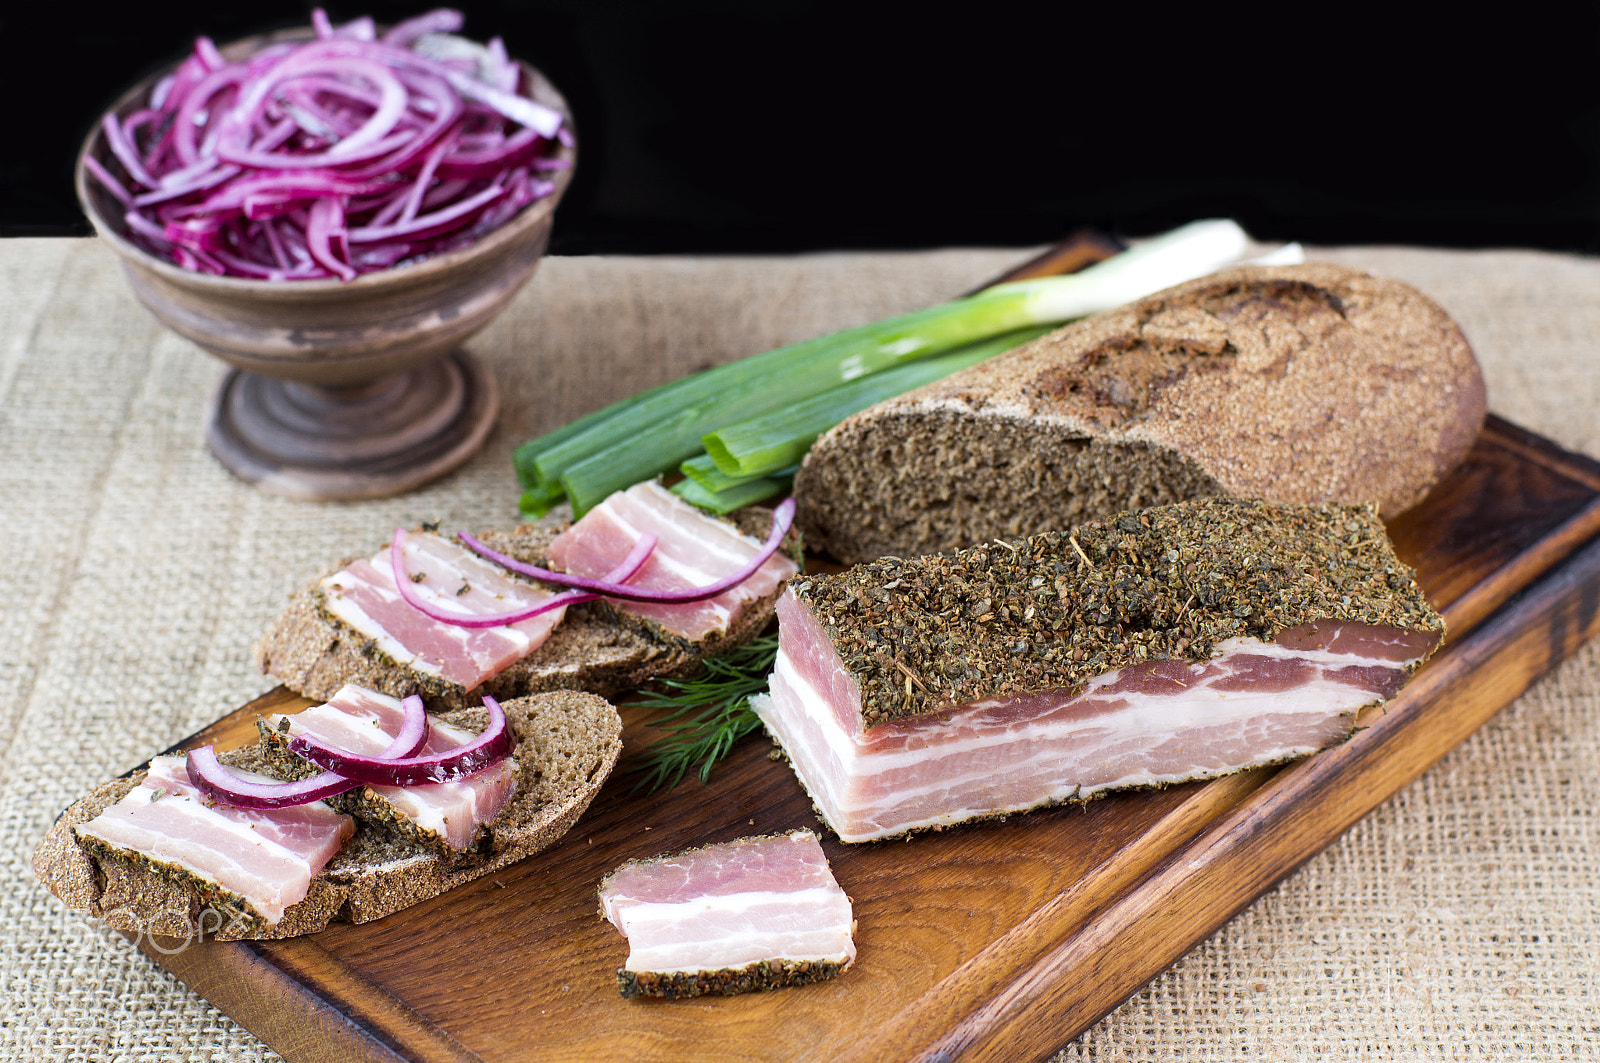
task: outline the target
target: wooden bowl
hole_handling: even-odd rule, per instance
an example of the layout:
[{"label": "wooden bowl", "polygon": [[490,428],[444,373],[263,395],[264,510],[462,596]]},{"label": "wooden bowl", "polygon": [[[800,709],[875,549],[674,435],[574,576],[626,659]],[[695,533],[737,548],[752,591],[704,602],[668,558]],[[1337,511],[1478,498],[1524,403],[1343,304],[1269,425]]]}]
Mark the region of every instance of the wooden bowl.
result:
[{"label": "wooden bowl", "polygon": [[[136,296],[162,323],[233,367],[214,397],[207,441],[223,463],[247,481],[274,493],[314,499],[377,497],[410,489],[457,466],[480,446],[498,409],[493,379],[459,346],[493,319],[532,276],[548,245],[555,209],[571,178],[576,148],[563,146],[560,156],[570,165],[549,175],[556,189],[468,247],[344,282],[335,279],[280,282],[199,274],[152,254],[131,239],[120,204],[83,166],[86,156],[118,169],[98,122],[80,150],[76,171],[76,192],[99,237],[120,256],[123,270]],[[571,118],[565,99],[537,70],[523,63],[525,94]],[[237,41],[221,49],[230,59],[248,55],[275,41],[308,37],[300,30]],[[135,85],[117,101],[113,111],[123,116],[140,106],[165,71]]]}]

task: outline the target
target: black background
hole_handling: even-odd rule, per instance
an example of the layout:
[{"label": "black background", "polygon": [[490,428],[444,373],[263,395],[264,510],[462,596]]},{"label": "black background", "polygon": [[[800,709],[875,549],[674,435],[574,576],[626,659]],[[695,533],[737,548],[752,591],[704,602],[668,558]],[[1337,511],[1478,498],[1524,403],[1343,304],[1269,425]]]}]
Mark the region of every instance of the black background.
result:
[{"label": "black background", "polygon": [[[771,251],[1030,244],[1053,240],[1086,223],[1137,236],[1203,216],[1234,216],[1261,239],[1600,251],[1600,2],[1479,9],[1440,4],[1270,5],[1027,4],[970,0],[958,7],[785,0],[503,0],[464,4],[469,37],[503,36],[511,52],[542,68],[570,99],[580,138],[579,173],[559,213],[553,247],[558,253]],[[222,41],[306,22],[311,4],[279,2],[87,5],[57,0],[0,0],[0,234],[80,234],[89,231],[70,189],[75,148],[103,108],[134,80],[180,57],[200,32]],[[335,22],[364,13],[390,23],[431,4],[330,5]]]}]

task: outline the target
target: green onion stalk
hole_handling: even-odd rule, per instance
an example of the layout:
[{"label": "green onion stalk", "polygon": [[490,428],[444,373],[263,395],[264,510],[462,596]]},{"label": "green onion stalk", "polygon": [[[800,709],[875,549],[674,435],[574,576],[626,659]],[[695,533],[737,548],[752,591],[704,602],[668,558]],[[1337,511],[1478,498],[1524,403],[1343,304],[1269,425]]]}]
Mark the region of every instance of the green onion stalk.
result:
[{"label": "green onion stalk", "polygon": [[[1075,274],[1001,284],[959,300],[765,352],[672,382],[601,410],[519,448],[514,459],[524,492],[523,512],[537,517],[565,496],[578,517],[613,492],[664,473],[708,451],[725,473],[744,480],[778,479],[770,474],[795,463],[825,425],[821,420],[856,400],[827,394],[947,352],[974,353],[974,346],[1101,312],[1237,261],[1247,246],[1247,235],[1230,220],[1194,222]],[[949,369],[930,377],[890,377],[892,391],[865,389],[883,399],[954,371]],[[736,456],[727,439],[750,451],[748,459]],[[777,440],[780,432],[790,432],[787,443]]]},{"label": "green onion stalk", "polygon": [[[935,356],[858,379],[766,415],[717,429],[703,436],[706,456],[720,473],[733,480],[772,475],[781,469],[796,465],[819,435],[857,411],[937,380],[1043,335],[1052,325],[1036,325]],[[682,469],[688,475],[690,463],[686,462]]]}]

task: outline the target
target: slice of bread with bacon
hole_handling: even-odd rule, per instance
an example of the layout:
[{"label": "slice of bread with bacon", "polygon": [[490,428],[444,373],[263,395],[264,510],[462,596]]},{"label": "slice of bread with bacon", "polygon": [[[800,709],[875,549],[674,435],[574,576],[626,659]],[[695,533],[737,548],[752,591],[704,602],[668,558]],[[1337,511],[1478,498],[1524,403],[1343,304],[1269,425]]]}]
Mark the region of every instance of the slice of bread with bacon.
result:
[{"label": "slice of bread with bacon", "polygon": [[[323,580],[349,560],[326,570],[300,590],[253,648],[259,668],[306,697],[327,699],[348,682],[397,697],[421,690],[433,706],[473,706],[483,693],[506,700],[555,689],[583,690],[608,697],[637,688],[651,679],[693,674],[706,658],[728,652],[760,634],[769,625],[781,586],[743,609],[724,633],[692,642],[666,637],[601,602],[572,606],[542,646],[472,690],[395,662],[370,638],[329,612]],[[479,538],[485,545],[527,564],[542,564],[555,537],[567,528],[571,515],[563,506],[543,520],[506,531],[483,532]],[[729,522],[758,542],[771,528],[772,511],[752,506],[732,516]],[[798,538],[791,534],[784,544],[786,554],[800,558]]]},{"label": "slice of bread with bacon", "polygon": [[[69,907],[104,920],[108,926],[131,933],[187,938],[199,933],[222,940],[290,937],[318,931],[331,922],[366,923],[427,899],[538,852],[557,842],[586,810],[614,766],[621,751],[621,720],[614,706],[595,695],[560,690],[506,702],[506,720],[517,736],[518,785],[514,796],[487,825],[490,837],[481,861],[464,866],[378,824],[358,819],[354,832],[313,879],[304,899],[289,905],[273,923],[242,898],[218,890],[217,885],[178,866],[82,844],[78,830],[145,782],[148,765],[98,787],[65,810],[33,854],[33,871]],[[221,754],[232,768],[263,770],[269,763],[256,746]],[[453,712],[444,718],[470,729],[484,727],[486,713],[478,709]]]}]

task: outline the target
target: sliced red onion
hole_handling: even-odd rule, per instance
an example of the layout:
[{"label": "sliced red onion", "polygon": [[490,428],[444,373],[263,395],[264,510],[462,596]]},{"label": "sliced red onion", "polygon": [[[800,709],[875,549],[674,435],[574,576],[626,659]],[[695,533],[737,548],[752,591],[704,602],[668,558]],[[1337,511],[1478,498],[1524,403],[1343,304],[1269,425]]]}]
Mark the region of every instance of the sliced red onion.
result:
[{"label": "sliced red onion", "polygon": [[172,220],[165,225],[164,234],[168,240],[194,251],[205,251],[224,246],[220,223],[212,218],[186,218],[181,220]]},{"label": "sliced red onion", "polygon": [[609,577],[599,580],[561,573],[526,564],[489,548],[468,533],[460,532],[456,537],[471,550],[511,571],[543,581],[589,591],[601,597],[625,601],[667,604],[681,604],[705,600],[716,596],[747,580],[778,550],[794,519],[796,504],[793,498],[785,498],[774,510],[771,530],[759,553],[739,572],[722,580],[695,588],[666,591],[630,587]]},{"label": "sliced red onion", "polygon": [[84,160],[85,169],[94,177],[126,208],[132,208],[134,199],[121,182],[107,171],[104,166],[91,156],[85,155]]},{"label": "sliced red onion", "polygon": [[506,189],[498,185],[493,185],[479,193],[462,200],[444,209],[386,226],[353,229],[348,232],[351,243],[369,243],[401,238],[414,239],[434,235],[448,228],[468,215],[483,208],[505,194]]},{"label": "sliced red onion", "polygon": [[340,253],[346,237],[344,213],[341,203],[336,199],[318,199],[312,204],[309,224],[306,229],[307,245],[313,259],[325,268],[346,280],[352,279],[357,275],[355,269],[344,261],[345,255]]},{"label": "sliced red onion", "polygon": [[[231,63],[204,37],[184,61],[152,89],[147,105],[121,120],[106,114],[101,125],[112,160],[91,160],[86,171],[128,210],[129,233],[147,250],[203,272],[277,279],[344,278],[456,250],[504,223],[530,203],[555,191],[531,175],[558,167],[549,156],[573,141],[559,113],[515,94],[521,71],[497,40],[485,46],[448,35],[462,24],[461,13],[442,8],[403,22],[378,41],[370,17],[335,26],[320,9],[313,14],[314,40],[271,44],[241,62]],[[294,190],[269,188],[261,179],[275,173],[294,173]],[[199,227],[200,239],[182,228],[169,240],[168,227],[198,218],[219,223]],[[340,211],[308,209],[318,200],[340,200]],[[256,223],[271,218],[287,218],[265,234]]]},{"label": "sliced red onion", "polygon": [[[352,55],[337,54],[326,57],[312,51],[319,45],[308,45],[302,52],[274,66],[270,74],[255,81],[241,97],[218,134],[217,155],[226,161],[263,168],[289,167],[306,169],[374,158],[384,150],[379,148],[406,109],[407,91],[392,71],[382,63]],[[325,151],[293,155],[255,150],[249,141],[249,129],[265,109],[272,92],[287,80],[321,72],[363,78],[381,93],[379,105],[365,123]],[[323,42],[323,50],[330,48],[335,42]],[[354,47],[357,42],[336,42]]]},{"label": "sliced red onion", "polygon": [[139,195],[133,201],[135,208],[152,206],[182,198],[196,192],[205,190],[219,185],[240,173],[240,168],[231,165],[219,166],[213,165],[209,170],[187,177],[185,182]]},{"label": "sliced red onion", "polygon": [[140,234],[157,246],[169,251],[172,246],[165,236],[164,227],[152,221],[143,214],[130,210],[124,215],[124,220],[131,230]]},{"label": "sliced red onion", "polygon": [[226,268],[217,260],[202,249],[174,243],[173,250],[174,261],[184,268],[197,272],[221,276],[226,274]]},{"label": "sliced red onion", "polygon": [[443,76],[465,98],[480,101],[519,124],[534,129],[546,138],[555,137],[564,126],[560,113],[542,104],[483,83],[471,75],[446,69]]},{"label": "sliced red onion", "polygon": [[[501,614],[473,615],[451,612],[436,607],[416,592],[414,585],[404,566],[404,546],[406,531],[397,527],[390,549],[392,569],[399,593],[406,602],[434,620],[466,628],[484,628],[514,624],[555,609],[594,600],[601,595],[578,591],[558,593],[534,606]],[[649,557],[657,542],[655,535],[646,535],[639,540],[621,564],[607,574],[606,580],[620,584],[635,575]]]},{"label": "sliced red onion", "polygon": [[425,33],[454,33],[459,31],[464,23],[464,18],[460,12],[452,9],[438,9],[398,23],[383,35],[382,42],[395,47],[408,47]]},{"label": "sliced red onion", "polygon": [[442,158],[438,173],[454,177],[476,177],[490,175],[512,166],[530,163],[540,150],[544,138],[534,130],[524,129],[491,148],[473,151],[454,151]]},{"label": "sliced red onion", "polygon": [[212,72],[186,93],[182,105],[177,109],[173,129],[173,146],[180,160],[188,167],[200,162],[200,153],[195,141],[195,134],[202,110],[207,111],[207,125],[210,117],[209,109],[214,97],[227,89],[236,89],[249,75],[244,67],[223,65]]},{"label": "sliced red onion", "polygon": [[516,740],[499,703],[492,697],[485,695],[482,702],[489,712],[489,726],[476,738],[456,748],[439,753],[395,759],[365,756],[331,747],[308,735],[294,735],[289,740],[290,750],[310,762],[349,780],[371,785],[409,786],[453,782],[477,773],[507,757],[515,748]]},{"label": "sliced red onion", "polygon": [[385,179],[353,181],[319,171],[280,170],[275,172],[240,178],[207,198],[200,206],[209,213],[243,209],[251,198],[273,196],[296,200],[324,198],[333,199],[368,195],[397,187],[395,182]]},{"label": "sliced red onion", "polygon": [[502,38],[496,36],[487,42],[486,47],[492,67],[498,72],[494,82],[502,91],[514,94],[520,77],[520,71],[516,63],[511,60]]},{"label": "sliced red onion", "polygon": [[377,40],[376,24],[372,16],[360,16],[334,31],[336,36],[371,42]]},{"label": "sliced red onion", "polygon": [[[324,799],[363,785],[358,781],[328,770],[304,780],[279,783],[261,783],[241,777],[220,763],[211,744],[188,752],[186,762],[189,779],[204,794],[214,800],[239,807],[261,809],[288,807]],[[412,695],[402,700],[404,715],[401,728],[389,745],[373,759],[385,761],[415,757],[426,744],[428,733],[427,715],[420,695]]]},{"label": "sliced red onion", "polygon": [[[434,149],[429,152],[412,190],[401,199],[402,206],[399,212],[399,222],[405,225],[415,219],[424,194],[431,183],[440,161],[451,146],[451,138],[445,138],[438,143]],[[381,228],[395,219],[391,217],[374,217],[373,225]]]},{"label": "sliced red onion", "polygon": [[106,136],[108,145],[116,158],[121,163],[131,179],[148,187],[154,187],[157,182],[145,168],[131,139],[126,132],[124,126],[116,121],[115,116],[108,113],[102,118],[102,128]]}]

